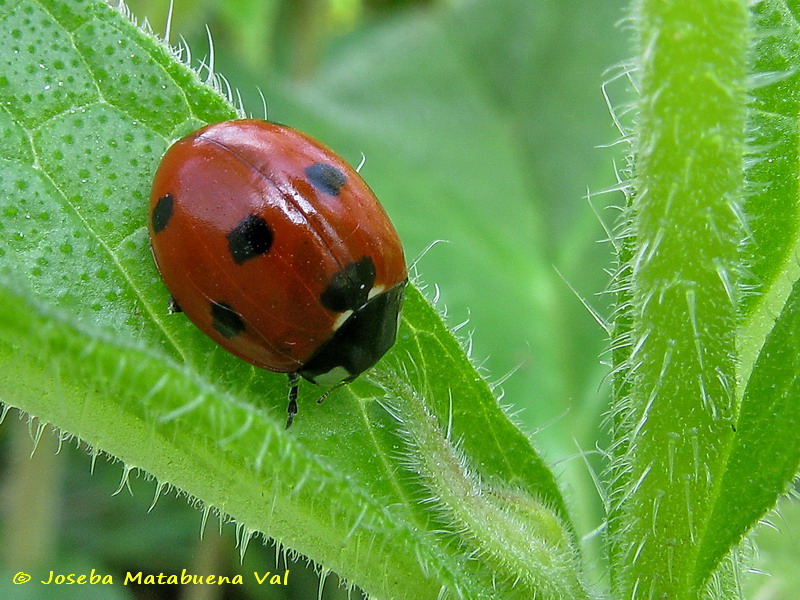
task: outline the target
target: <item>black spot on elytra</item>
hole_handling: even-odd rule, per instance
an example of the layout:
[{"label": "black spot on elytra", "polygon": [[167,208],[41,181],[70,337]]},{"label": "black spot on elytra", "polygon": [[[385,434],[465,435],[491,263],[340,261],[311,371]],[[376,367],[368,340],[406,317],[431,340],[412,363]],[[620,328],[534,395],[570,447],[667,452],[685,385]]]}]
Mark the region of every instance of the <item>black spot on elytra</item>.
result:
[{"label": "black spot on elytra", "polygon": [[315,188],[332,196],[338,196],[341,188],[347,181],[346,175],[340,170],[332,165],[325,163],[315,163],[305,169],[306,176]]},{"label": "black spot on elytra", "polygon": [[258,215],[250,214],[239,222],[235,228],[227,234],[228,247],[233,260],[238,264],[242,264],[248,260],[267,253],[271,248],[273,241],[273,233],[268,223]]},{"label": "black spot on elytra", "polygon": [[174,202],[173,197],[169,194],[167,194],[158,199],[153,209],[151,217],[151,223],[153,231],[157,234],[164,230],[168,223],[173,213],[173,208]]},{"label": "black spot on elytra", "polygon": [[229,339],[237,336],[243,332],[245,328],[244,322],[239,314],[233,310],[228,303],[211,301],[212,326],[224,337]]},{"label": "black spot on elytra", "polygon": [[369,257],[365,257],[360,260],[349,264],[342,270],[334,274],[325,290],[320,297],[322,305],[330,310],[337,312],[343,312],[347,310],[357,310],[367,302],[369,292],[373,287],[376,275],[375,265]]}]

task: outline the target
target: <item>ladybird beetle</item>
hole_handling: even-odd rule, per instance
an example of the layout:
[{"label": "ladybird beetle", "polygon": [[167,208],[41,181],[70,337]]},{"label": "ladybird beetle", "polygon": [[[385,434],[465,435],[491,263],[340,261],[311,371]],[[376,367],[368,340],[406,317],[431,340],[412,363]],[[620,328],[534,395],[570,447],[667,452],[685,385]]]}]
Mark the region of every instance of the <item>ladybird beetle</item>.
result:
[{"label": "ladybird beetle", "polygon": [[342,158],[317,141],[292,128],[260,120],[244,119],[208,125],[177,141],[168,149],[154,177],[149,210],[149,233],[156,266],[171,295],[172,310],[185,313],[198,328],[232,354],[258,367],[289,374],[290,384],[287,429],[297,412],[298,377],[326,386],[343,385],[374,365],[395,342],[408,272],[398,234],[368,184]]}]

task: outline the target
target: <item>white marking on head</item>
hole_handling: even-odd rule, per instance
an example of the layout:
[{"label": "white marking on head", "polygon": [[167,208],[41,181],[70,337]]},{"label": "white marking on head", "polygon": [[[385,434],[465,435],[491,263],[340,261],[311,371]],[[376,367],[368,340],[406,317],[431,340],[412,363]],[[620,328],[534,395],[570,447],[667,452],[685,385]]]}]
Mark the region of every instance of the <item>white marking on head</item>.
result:
[{"label": "white marking on head", "polygon": [[324,386],[333,386],[353,376],[342,366],[337,366],[326,373],[321,374],[313,378],[314,383]]},{"label": "white marking on head", "polygon": [[338,330],[344,323],[354,312],[351,310],[346,310],[339,315],[335,321],[333,325],[332,331],[334,332]]},{"label": "white marking on head", "polygon": [[368,298],[369,299],[371,299],[385,291],[385,286],[381,285],[376,285],[369,291]]}]

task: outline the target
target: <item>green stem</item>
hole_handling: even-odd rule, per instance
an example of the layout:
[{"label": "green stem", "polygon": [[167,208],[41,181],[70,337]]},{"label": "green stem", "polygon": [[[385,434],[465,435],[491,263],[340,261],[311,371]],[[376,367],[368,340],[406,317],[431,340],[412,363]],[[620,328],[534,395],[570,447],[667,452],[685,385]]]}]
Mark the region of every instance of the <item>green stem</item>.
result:
[{"label": "green stem", "polygon": [[614,473],[624,473],[612,498],[610,525],[615,598],[697,598],[692,582],[699,547],[731,440],[736,412],[736,331],[740,264],[739,245],[744,236],[740,205],[742,194],[748,34],[747,3],[743,0],[642,0],[635,5],[640,44],[640,93],[636,155],[635,195],[630,216],[635,242],[628,285],[630,330],[625,333],[632,349],[621,372],[628,384],[626,397],[618,398]]},{"label": "green stem", "polygon": [[499,485],[481,474],[469,461],[454,442],[450,423],[444,429],[426,407],[426,402],[405,382],[393,377],[386,377],[382,383],[397,401],[398,414],[402,415],[409,456],[408,460],[428,498],[435,499],[436,517],[441,523],[440,534],[446,538],[460,538],[466,554],[479,556],[482,567],[507,593],[507,598],[521,598],[585,600],[590,596],[582,583],[571,530],[552,508],[523,490]]}]

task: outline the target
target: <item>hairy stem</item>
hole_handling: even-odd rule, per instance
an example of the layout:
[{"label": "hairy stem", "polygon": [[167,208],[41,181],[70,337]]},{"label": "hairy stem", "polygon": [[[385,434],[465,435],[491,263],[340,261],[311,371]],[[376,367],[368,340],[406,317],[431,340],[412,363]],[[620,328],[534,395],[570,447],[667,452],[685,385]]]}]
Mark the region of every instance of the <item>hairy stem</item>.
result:
[{"label": "hairy stem", "polygon": [[628,383],[626,398],[615,398],[621,418],[617,419],[614,472],[618,477],[611,508],[611,538],[616,598],[696,598],[693,586],[694,565],[733,431],[735,415],[735,363],[740,244],[744,234],[740,207],[743,179],[746,55],[748,40],[748,12],[744,0],[684,0],[666,3],[659,0],[642,0],[635,5],[640,45],[640,92],[634,199],[629,214],[635,244],[629,267],[628,289],[630,329],[625,332],[631,351],[620,373]]}]

